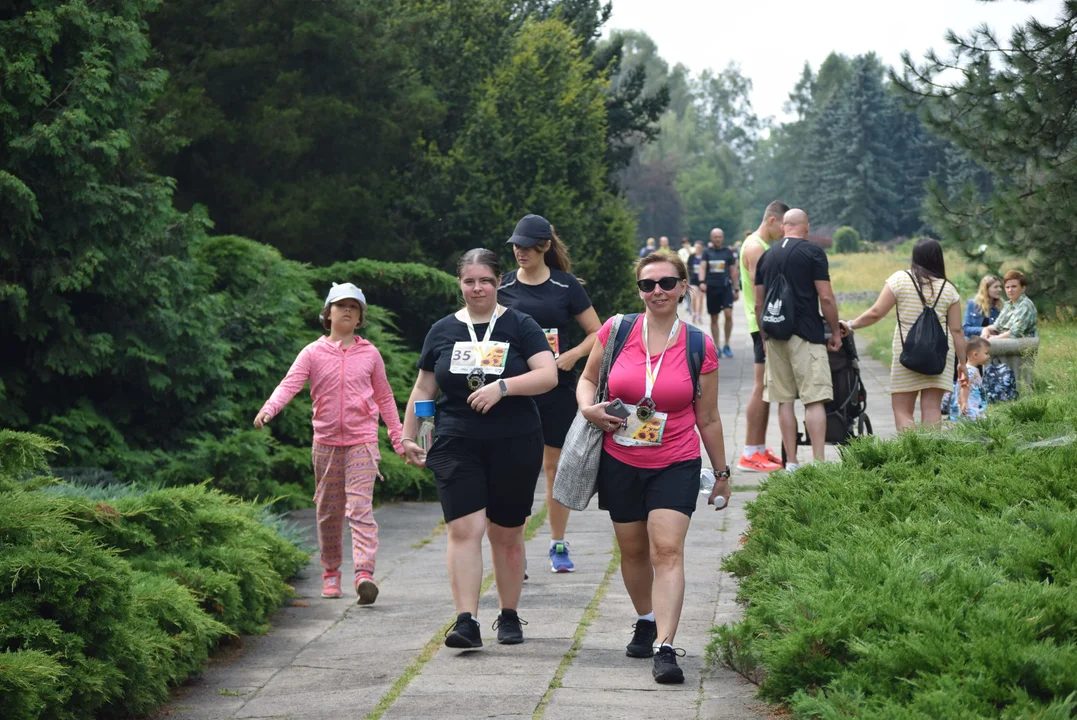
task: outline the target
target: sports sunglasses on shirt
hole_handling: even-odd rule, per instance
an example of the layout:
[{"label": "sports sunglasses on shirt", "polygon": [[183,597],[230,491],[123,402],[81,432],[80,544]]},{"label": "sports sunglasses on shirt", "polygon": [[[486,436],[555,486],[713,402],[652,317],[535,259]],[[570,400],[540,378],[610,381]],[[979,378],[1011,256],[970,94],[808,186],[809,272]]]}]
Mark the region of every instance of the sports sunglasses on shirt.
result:
[{"label": "sports sunglasses on shirt", "polygon": [[673,290],[681,280],[681,278],[672,276],[667,276],[658,280],[648,279],[642,279],[637,281],[637,285],[640,290],[645,293],[652,293],[655,289],[656,285],[667,291]]}]

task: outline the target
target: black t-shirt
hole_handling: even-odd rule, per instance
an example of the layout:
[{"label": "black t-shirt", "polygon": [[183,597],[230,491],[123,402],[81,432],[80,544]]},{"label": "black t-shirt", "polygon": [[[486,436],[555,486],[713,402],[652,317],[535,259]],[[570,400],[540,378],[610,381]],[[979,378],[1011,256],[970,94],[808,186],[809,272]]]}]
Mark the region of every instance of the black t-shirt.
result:
[{"label": "black t-shirt", "polygon": [[732,283],[731,274],[731,268],[735,266],[736,261],[734,253],[731,248],[726,247],[716,248],[709,246],[704,251],[702,261],[707,264],[706,277],[705,281],[709,291],[712,287],[723,288]]},{"label": "black t-shirt", "polygon": [[[540,285],[527,285],[517,280],[517,270],[506,273],[502,278],[498,294],[498,302],[531,316],[545,332],[552,348],[555,341],[558,347],[556,352],[564,352],[572,347],[568,340],[576,323],[575,317],[592,306],[586,292],[574,275],[558,270],[550,269],[550,278]],[[559,371],[559,384],[574,388],[576,383],[575,371]]]},{"label": "black t-shirt", "polygon": [[702,261],[702,258],[692,254],[689,258],[687,264],[688,273],[689,273],[690,284],[695,285],[699,285],[698,274],[698,269],[699,265]]},{"label": "black t-shirt", "polygon": [[[436,432],[440,435],[486,439],[523,435],[542,429],[535,401],[529,396],[505,396],[485,414],[473,410],[466,400],[474,392],[468,389],[466,376],[449,372],[455,342],[470,342],[471,338],[466,325],[453,314],[445,317],[435,323],[426,336],[418,364],[419,369],[434,373],[441,395],[437,402]],[[497,319],[490,341],[510,343],[503,374],[499,376],[487,375],[486,384],[496,384],[499,378],[506,379],[525,374],[529,371],[527,360],[535,354],[550,350],[545,335],[533,318],[510,308]],[[477,337],[481,342],[488,327],[488,323],[473,326]]]},{"label": "black t-shirt", "polygon": [[772,244],[761,256],[756,267],[756,285],[768,286],[781,270],[784,262],[784,275],[789,283],[795,298],[795,324],[794,333],[809,342],[819,344],[825,343],[824,324],[819,308],[819,297],[814,284],[817,281],[829,281],[828,260],[824,251],[819,247],[807,241],[798,241],[792,238],[784,238],[778,243]]}]

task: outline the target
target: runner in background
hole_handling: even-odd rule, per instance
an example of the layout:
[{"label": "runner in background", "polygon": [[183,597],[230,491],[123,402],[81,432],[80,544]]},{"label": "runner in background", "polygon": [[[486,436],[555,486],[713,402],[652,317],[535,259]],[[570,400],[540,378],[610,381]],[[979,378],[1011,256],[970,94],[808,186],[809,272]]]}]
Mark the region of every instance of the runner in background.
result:
[{"label": "runner in background", "polygon": [[[687,268],[692,254],[692,248],[688,237],[682,237],[681,246],[677,252],[678,256]],[[690,292],[685,294],[683,305],[686,311],[691,312],[693,299],[695,293]],[[690,281],[692,276],[690,272]]]},{"label": "runner in background", "polygon": [[711,337],[717,347],[719,343],[718,324],[720,314],[724,315],[725,340],[720,352],[730,358],[734,356],[729,344],[733,326],[733,304],[739,297],[739,273],[732,248],[724,247],[724,232],[719,228],[713,228],[710,234],[710,246],[704,250],[703,261],[699,270],[700,289],[706,294],[707,311],[710,316]]},{"label": "runner in background", "polygon": [[771,405],[763,400],[765,361],[764,343],[759,331],[755,310],[754,288],[756,267],[759,259],[768,248],[770,243],[780,240],[783,235],[782,221],[789,207],[776,199],[766,207],[763,219],[757,230],[743,241],[740,256],[740,270],[745,298],[744,305],[747,325],[753,341],[754,363],[753,389],[746,410],[746,442],[744,450],[736,465],[739,470],[759,472],[769,472],[782,468],[781,460],[765,444]]},{"label": "runner in background", "polygon": [[[558,573],[575,571],[565,534],[570,510],[553,499],[552,490],[562,446],[577,409],[575,394],[576,378],[574,367],[580,359],[588,357],[601,323],[582,285],[570,272],[570,264],[566,247],[547,220],[537,215],[527,215],[517,225],[508,243],[512,245],[518,268],[502,276],[497,298],[501,304],[531,316],[545,332],[558,367],[558,385],[551,392],[534,397],[541,416],[544,441],[543,463],[546,479],[546,503],[551,530],[549,554],[552,572]],[[576,347],[567,347],[569,330],[573,322],[578,323],[586,336]]]},{"label": "runner in background", "polygon": [[688,294],[690,301],[690,307],[692,323],[696,325],[701,325],[704,303],[704,296],[700,288],[701,283],[699,269],[704,253],[704,244],[701,240],[694,244],[693,252],[686,264],[689,274],[689,281],[692,289]]}]

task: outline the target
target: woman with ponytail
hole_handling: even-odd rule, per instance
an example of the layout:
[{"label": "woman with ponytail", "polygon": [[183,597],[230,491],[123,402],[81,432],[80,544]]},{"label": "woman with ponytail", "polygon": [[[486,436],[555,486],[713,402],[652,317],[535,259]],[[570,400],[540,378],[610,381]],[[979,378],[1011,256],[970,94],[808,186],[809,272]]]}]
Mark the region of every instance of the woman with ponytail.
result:
[{"label": "woman with ponytail", "polygon": [[[570,263],[565,245],[547,220],[537,215],[527,215],[517,225],[508,243],[512,245],[518,268],[502,276],[498,297],[500,303],[531,316],[544,330],[558,367],[558,385],[551,391],[535,397],[542,419],[544,446],[543,464],[546,478],[546,502],[551,531],[549,555],[552,573],[574,572],[565,536],[570,510],[553,499],[553,485],[562,446],[577,409],[575,389],[577,380],[574,368],[579,360],[588,356],[601,326],[598,316],[581,284],[570,272]],[[574,320],[586,336],[578,345],[568,348],[567,337]]]}]

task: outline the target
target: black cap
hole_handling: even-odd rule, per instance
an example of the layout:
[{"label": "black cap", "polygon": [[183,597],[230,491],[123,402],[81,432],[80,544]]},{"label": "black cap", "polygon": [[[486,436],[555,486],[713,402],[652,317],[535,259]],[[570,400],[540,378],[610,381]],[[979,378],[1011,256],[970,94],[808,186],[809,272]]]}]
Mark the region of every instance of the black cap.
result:
[{"label": "black cap", "polygon": [[528,214],[517,223],[513,234],[507,242],[524,247],[532,247],[551,238],[552,234],[550,223],[543,217],[533,214]]}]

